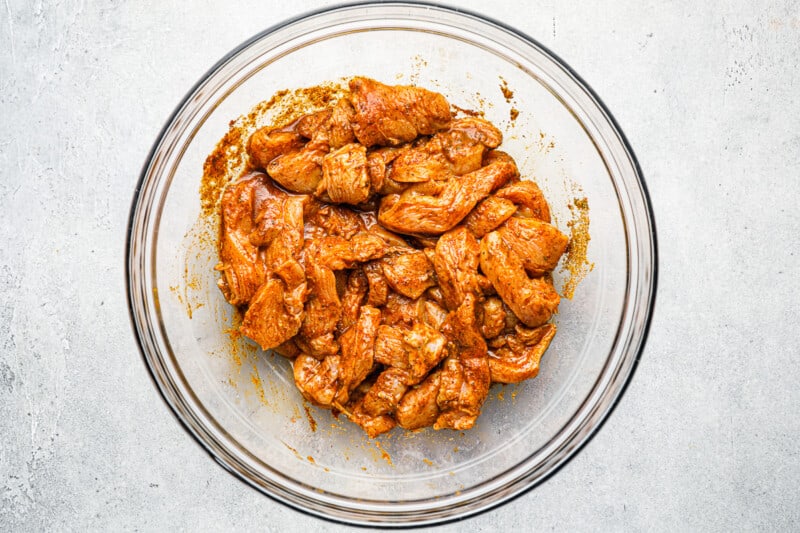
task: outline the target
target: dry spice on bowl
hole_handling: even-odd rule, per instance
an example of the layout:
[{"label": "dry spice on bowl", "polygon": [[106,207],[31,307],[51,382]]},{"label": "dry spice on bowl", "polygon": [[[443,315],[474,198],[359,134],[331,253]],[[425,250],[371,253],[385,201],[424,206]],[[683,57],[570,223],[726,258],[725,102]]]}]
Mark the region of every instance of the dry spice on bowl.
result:
[{"label": "dry spice on bowl", "polygon": [[[522,180],[513,157],[499,150],[503,135],[494,125],[476,116],[455,118],[445,97],[416,86],[389,86],[368,78],[351,78],[348,89],[332,94],[324,109],[254,131],[247,143],[247,171],[225,188],[220,204],[219,286],[228,302],[244,311],[240,332],[259,344],[293,360],[295,382],[304,397],[316,404],[345,414],[372,438],[399,425],[404,428],[469,429],[474,425],[492,382],[515,383],[537,376],[540,360],[557,331],[549,321],[561,301],[550,275],[567,247],[568,238],[551,224],[548,202],[535,182]],[[216,153],[209,164],[226,166],[224,154]]]}]

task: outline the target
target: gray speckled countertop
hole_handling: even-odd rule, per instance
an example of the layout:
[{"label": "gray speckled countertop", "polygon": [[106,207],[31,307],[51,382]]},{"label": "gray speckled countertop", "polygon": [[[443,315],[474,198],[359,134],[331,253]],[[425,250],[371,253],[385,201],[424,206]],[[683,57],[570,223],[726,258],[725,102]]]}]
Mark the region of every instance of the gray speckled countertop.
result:
[{"label": "gray speckled countertop", "polygon": [[[607,103],[633,145],[649,185],[659,232],[661,283],[649,341],[628,392],[596,438],[558,474],[528,494],[498,509],[445,530],[787,530],[800,528],[800,385],[800,183],[800,10],[792,0],[765,2],[624,1],[603,6],[545,1],[533,8],[522,2],[463,2],[538,38],[575,68]],[[181,428],[155,391],[137,349],[126,309],[123,256],[128,209],[139,170],[165,119],[187,90],[219,57],[257,31],[326,2],[240,2],[236,7],[213,2],[98,2],[3,0],[0,11],[0,530],[264,530],[331,531],[345,529],[285,508],[244,485],[215,464]]]}]

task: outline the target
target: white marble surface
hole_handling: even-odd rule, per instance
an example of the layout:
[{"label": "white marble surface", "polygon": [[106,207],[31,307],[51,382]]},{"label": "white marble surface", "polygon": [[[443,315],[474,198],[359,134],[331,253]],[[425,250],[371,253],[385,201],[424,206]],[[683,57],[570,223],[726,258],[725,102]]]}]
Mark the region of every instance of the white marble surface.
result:
[{"label": "white marble surface", "polygon": [[[473,0],[462,6],[487,13],[538,38],[575,68],[607,103],[632,143],[649,184],[659,232],[661,284],[649,341],[627,395],[597,437],[552,479],[513,503],[445,530],[788,530],[800,528],[800,385],[800,214],[800,8],[791,0],[760,2],[625,1],[612,3],[504,2],[496,6]],[[163,122],[191,85],[224,53],[257,31],[326,2],[147,2],[6,0],[0,3],[0,530],[218,530],[331,531],[343,529],[276,504],[220,469],[181,428],[156,393],[136,347],[126,309],[123,260],[128,209],[139,170]]]}]

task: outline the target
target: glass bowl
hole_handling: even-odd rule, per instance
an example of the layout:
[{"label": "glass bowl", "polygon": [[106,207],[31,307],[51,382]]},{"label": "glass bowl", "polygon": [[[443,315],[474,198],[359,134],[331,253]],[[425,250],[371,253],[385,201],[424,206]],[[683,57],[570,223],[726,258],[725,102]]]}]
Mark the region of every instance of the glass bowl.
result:
[{"label": "glass bowl", "polygon": [[[645,340],[655,294],[656,258],[654,225],[642,177],[631,149],[610,114],[586,84],[559,59],[528,36],[480,16],[434,5],[410,3],[368,3],[337,7],[303,16],[263,32],[238,47],[211,69],[189,93],[168,120],[144,167],[132,206],[127,255],[128,296],[133,325],[146,363],[161,394],[183,425],[224,468],[272,498],[303,511],[337,521],[366,525],[404,526],[436,523],[472,515],[507,501],[552,475],[596,432],[625,389]],[[199,189],[205,158],[226,133],[231,122],[280,89],[305,87],[360,74],[389,83],[413,83],[442,92],[452,103],[466,109],[480,109],[505,132],[504,150],[514,155],[524,176],[535,178],[551,202],[555,223],[568,234],[576,213],[576,198],[588,200],[591,239],[587,259],[593,266],[570,299],[563,299],[556,321],[559,329],[535,379],[513,386],[494,386],[475,427],[467,432],[396,429],[371,441],[358,426],[304,403],[293,383],[290,362],[230,335],[236,316],[216,286],[215,218],[202,216]],[[556,287],[566,284],[570,272],[556,270]]]}]

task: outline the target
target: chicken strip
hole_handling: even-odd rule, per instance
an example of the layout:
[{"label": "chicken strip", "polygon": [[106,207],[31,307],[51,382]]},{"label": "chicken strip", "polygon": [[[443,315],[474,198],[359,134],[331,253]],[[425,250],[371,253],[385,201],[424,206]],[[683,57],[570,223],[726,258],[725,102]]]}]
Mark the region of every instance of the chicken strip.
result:
[{"label": "chicken strip", "polygon": [[322,162],[322,179],[315,192],[315,196],[336,204],[343,203],[355,205],[363,203],[371,196],[371,184],[367,169],[366,147],[356,143],[351,143],[343,146],[325,156]]},{"label": "chicken strip", "polygon": [[247,304],[265,280],[267,274],[263,256],[258,247],[251,242],[250,236],[256,226],[255,217],[260,203],[259,199],[270,196],[268,189],[269,178],[261,173],[253,173],[243,177],[226,188],[221,200],[221,227],[219,252],[220,264],[215,267],[223,273],[218,284],[227,301],[233,305]]},{"label": "chicken strip", "polygon": [[569,242],[569,238],[551,224],[532,218],[525,218],[513,217],[508,220],[498,232],[505,245],[514,253],[522,258],[525,270],[532,276],[540,276],[553,270],[557,265]]},{"label": "chicken strip", "polygon": [[447,232],[441,236],[436,245],[434,263],[436,274],[445,305],[449,310],[456,310],[464,300],[467,294],[479,295],[481,291],[478,280],[478,268],[480,261],[480,246],[474,237],[463,225]]},{"label": "chicken strip", "polygon": [[283,280],[272,278],[262,285],[253,297],[240,327],[240,333],[255,341],[265,350],[275,347],[292,338],[298,331],[302,322],[302,315],[291,312],[286,305],[287,291]]},{"label": "chicken strip", "polygon": [[411,141],[419,135],[430,135],[446,126],[451,119],[450,105],[441,94],[411,86],[389,86],[368,78],[357,77],[348,82],[351,93],[350,100],[355,110],[352,122],[353,132],[360,143],[367,147],[375,145],[392,146]]},{"label": "chicken strip", "polygon": [[490,351],[488,360],[492,382],[509,383],[516,383],[536,377],[539,371],[540,359],[547,349],[556,332],[556,324],[548,323],[531,330],[518,325],[514,334],[503,336],[504,345]]},{"label": "chicken strip", "polygon": [[343,333],[339,339],[341,346],[340,377],[340,387],[336,394],[335,400],[343,405],[347,403],[350,392],[358,386],[367,376],[373,368],[375,342],[382,313],[378,309],[368,306],[363,306],[357,321],[353,326]]},{"label": "chicken strip", "polygon": [[458,224],[475,206],[482,199],[517,175],[517,170],[515,165],[506,161],[494,161],[488,165],[468,174],[443,181],[434,181],[413,185],[399,195],[387,195],[382,199],[378,216],[380,222],[389,229],[404,234],[421,234],[434,235],[443,233]]},{"label": "chicken strip", "polygon": [[341,315],[337,330],[343,332],[352,326],[357,320],[368,291],[368,284],[367,277],[361,269],[354,269],[349,274],[347,278],[347,283],[343,294],[341,297]]},{"label": "chicken strip", "polygon": [[368,293],[367,304],[373,306],[379,307],[385,305],[387,301],[389,290],[388,284],[384,276],[382,265],[376,261],[365,264],[364,269],[367,279],[369,288]]},{"label": "chicken strip", "polygon": [[322,179],[322,166],[323,160],[328,151],[328,144],[311,141],[300,149],[287,152],[270,161],[266,168],[269,176],[289,191],[306,194],[314,194]]},{"label": "chicken strip", "polygon": [[525,271],[523,258],[511,251],[503,241],[499,232],[495,231],[486,235],[481,242],[480,266],[483,272],[495,288],[498,294],[520,320],[531,328],[544,324],[557,311],[560,298],[551,283],[543,277],[531,278]]},{"label": "chicken strip", "polygon": [[491,382],[487,356],[487,345],[477,330],[475,316],[475,297],[470,293],[456,311],[451,312],[442,330],[449,340],[448,346],[450,354],[444,362],[442,368],[441,383],[437,399],[438,408],[441,412],[435,422],[434,429],[442,429],[446,428],[459,430],[470,429],[479,415],[481,407],[487,396]]},{"label": "chicken strip", "polygon": [[439,416],[440,412],[437,400],[441,383],[441,371],[434,371],[426,377],[424,381],[417,386],[408,390],[399,403],[395,412],[397,424],[406,429],[413,430],[433,425]]},{"label": "chicken strip", "polygon": [[419,298],[427,288],[436,285],[433,266],[424,252],[417,250],[387,256],[381,260],[384,276],[389,286],[398,293],[413,299]]},{"label": "chicken strip", "polygon": [[494,230],[511,217],[517,210],[517,206],[510,200],[491,195],[480,202],[467,216],[464,221],[465,226],[478,238],[480,238],[490,231]]},{"label": "chicken strip", "polygon": [[509,200],[518,206],[518,213],[522,216],[538,219],[548,223],[551,221],[551,216],[549,206],[542,192],[536,183],[530,181],[522,180],[506,186],[497,191],[494,195],[500,198]]},{"label": "chicken strip", "polygon": [[290,131],[275,130],[270,127],[265,127],[257,130],[250,136],[247,146],[247,152],[255,168],[266,170],[270,162],[279,156],[289,152],[299,150],[303,145],[302,138],[297,133]]}]

